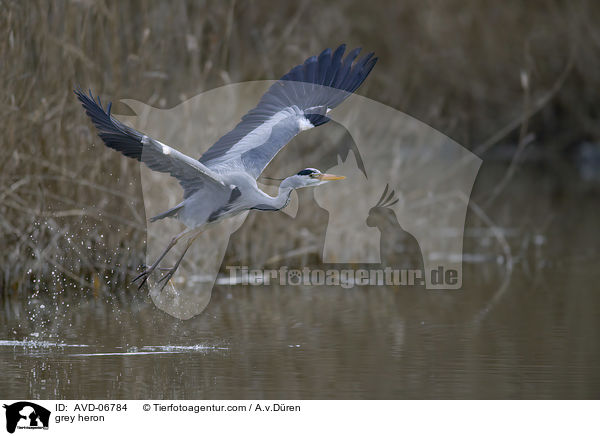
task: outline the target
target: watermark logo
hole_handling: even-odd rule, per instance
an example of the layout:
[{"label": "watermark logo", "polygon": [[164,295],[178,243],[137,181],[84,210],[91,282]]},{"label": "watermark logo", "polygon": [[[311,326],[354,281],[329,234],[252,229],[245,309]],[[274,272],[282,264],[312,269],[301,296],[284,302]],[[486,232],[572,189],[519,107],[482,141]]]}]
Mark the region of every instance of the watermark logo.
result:
[{"label": "watermark logo", "polygon": [[[339,286],[346,289],[356,286],[423,286],[426,281],[423,269],[395,269],[390,267],[363,269],[324,269],[304,267],[300,269],[291,269],[284,266],[277,269],[253,269],[246,266],[226,266],[229,276],[229,283],[237,283],[243,285],[265,285],[278,284],[282,286]],[[458,280],[458,271],[454,270],[443,271],[445,269],[441,266],[430,272],[429,282],[442,286],[454,286]]]},{"label": "watermark logo", "polygon": [[4,405],[6,417],[6,430],[10,433],[14,433],[16,429],[48,429],[50,416],[51,412],[43,407],[31,402],[21,401],[23,402],[17,402],[10,405]]},{"label": "watermark logo", "polygon": [[[310,271],[338,270],[340,286],[363,281],[355,277],[358,270],[390,270],[419,272],[414,277],[424,289],[458,289],[462,287],[462,251],[464,223],[472,187],[481,164],[479,158],[443,134],[398,110],[358,95],[352,95],[341,105],[326,115],[331,122],[300,135],[298,140],[319,146],[310,148],[311,160],[304,165],[344,176],[345,180],[312,188],[312,203],[327,214],[327,224],[322,231],[312,231],[310,239],[313,248],[304,246],[300,249],[310,249],[324,266]],[[119,118],[141,131],[191,156],[198,157],[219,138],[233,128],[275,81],[261,81],[234,84],[211,90],[184,101],[174,108],[163,110],[132,100],[123,100],[137,115]],[[150,281],[150,295],[158,307],[176,317],[186,319],[201,313],[207,305],[232,234],[243,226],[248,216],[247,211],[207,228],[190,248],[174,277],[164,289]],[[155,173],[141,164],[142,186],[147,217],[153,216],[174,206],[181,198],[181,190],[176,180]],[[148,265],[157,258],[172,237],[186,228],[171,218],[148,224]],[[267,168],[282,176],[294,174],[299,170],[300,146],[291,142]],[[292,193],[292,202],[282,211],[288,214],[289,224],[281,233],[298,235],[302,226],[297,195]],[[262,235],[251,234],[257,241],[269,241],[277,236],[268,227]],[[165,259],[166,264],[175,263],[183,248],[176,247]],[[258,186],[270,194],[276,194],[276,186],[266,186],[259,177]],[[352,277],[342,280],[341,270],[354,269]],[[257,248],[267,250],[266,243]]]}]

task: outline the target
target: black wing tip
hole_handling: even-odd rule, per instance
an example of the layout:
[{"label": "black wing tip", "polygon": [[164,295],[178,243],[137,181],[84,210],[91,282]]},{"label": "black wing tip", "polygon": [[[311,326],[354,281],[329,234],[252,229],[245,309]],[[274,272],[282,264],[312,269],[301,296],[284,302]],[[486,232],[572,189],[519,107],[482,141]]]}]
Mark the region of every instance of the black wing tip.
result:
[{"label": "black wing tip", "polygon": [[[311,83],[327,86],[352,93],[362,84],[377,62],[378,58],[374,56],[375,52],[369,52],[357,60],[358,55],[362,51],[362,47],[356,47],[344,54],[348,45],[342,43],[334,51],[330,48],[326,48],[317,56],[310,56],[303,63],[292,68],[281,80]],[[315,63],[319,74],[314,74]]]},{"label": "black wing tip", "polygon": [[[109,102],[105,110],[103,106],[99,95],[95,97],[90,87],[87,93],[83,91],[81,87],[77,86],[72,90],[82,104],[89,116],[93,118],[94,110],[100,110],[109,117],[111,116],[112,102]],[[92,114],[88,113],[92,109]]]},{"label": "black wing tip", "polygon": [[140,160],[142,151],[142,134],[133,129],[127,127],[111,116],[112,103],[108,103],[106,111],[103,106],[100,97],[95,97],[91,90],[86,93],[79,88],[75,88],[74,92],[81,103],[86,113],[98,131],[98,135],[107,146],[121,152],[126,156]]},{"label": "black wing tip", "polygon": [[108,122],[114,124],[111,114],[112,106],[112,102],[109,102],[105,109],[102,104],[100,96],[95,97],[91,89],[88,89],[87,93],[79,86],[72,90],[86,111],[86,113],[98,128],[102,131],[102,126],[104,122]]},{"label": "black wing tip", "polygon": [[341,53],[343,55],[347,47],[346,43],[343,43],[339,45],[334,52],[335,53]]},{"label": "black wing tip", "polygon": [[331,48],[326,48],[319,54],[318,58],[321,59],[321,58],[331,56],[332,52]]},{"label": "black wing tip", "polygon": [[346,57],[353,56],[358,56],[362,49],[362,47],[355,47],[354,49],[350,50],[346,56]]}]

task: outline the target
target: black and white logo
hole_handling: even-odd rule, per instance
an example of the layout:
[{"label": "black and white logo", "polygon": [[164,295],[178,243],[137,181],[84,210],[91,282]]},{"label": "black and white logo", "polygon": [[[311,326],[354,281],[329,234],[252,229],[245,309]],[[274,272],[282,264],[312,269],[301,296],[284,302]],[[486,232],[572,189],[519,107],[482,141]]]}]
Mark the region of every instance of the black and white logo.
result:
[{"label": "black and white logo", "polygon": [[6,410],[6,428],[9,433],[14,433],[16,429],[48,429],[50,416],[51,412],[43,407],[31,402],[21,401],[23,402],[17,402],[10,405],[2,405]]}]

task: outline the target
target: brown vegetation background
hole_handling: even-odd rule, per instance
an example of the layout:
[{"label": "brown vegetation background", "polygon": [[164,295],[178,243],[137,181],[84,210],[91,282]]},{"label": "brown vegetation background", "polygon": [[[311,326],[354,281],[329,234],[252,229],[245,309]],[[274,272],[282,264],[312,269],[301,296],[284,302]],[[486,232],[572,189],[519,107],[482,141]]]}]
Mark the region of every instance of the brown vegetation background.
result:
[{"label": "brown vegetation background", "polygon": [[[98,292],[102,289],[123,289],[123,284],[144,259],[145,220],[137,163],[104,148],[71,91],[75,86],[90,87],[105,100],[136,99],[158,107],[171,107],[198,93],[225,84],[248,80],[275,79],[309,56],[343,42],[377,52],[380,59],[374,72],[358,92],[416,117],[485,158],[507,154],[510,161],[526,147],[531,151],[521,156],[569,160],[581,143],[598,141],[600,108],[600,6],[597,2],[521,1],[330,1],[326,2],[214,1],[178,2],[140,1],[81,1],[0,1],[0,151],[0,289],[5,298],[67,288],[75,292]],[[240,264],[240,247],[231,247],[226,256]],[[292,249],[298,238],[288,238],[286,249]],[[125,106],[115,105],[115,113],[127,113]],[[252,240],[241,238],[238,245],[251,244]]]}]

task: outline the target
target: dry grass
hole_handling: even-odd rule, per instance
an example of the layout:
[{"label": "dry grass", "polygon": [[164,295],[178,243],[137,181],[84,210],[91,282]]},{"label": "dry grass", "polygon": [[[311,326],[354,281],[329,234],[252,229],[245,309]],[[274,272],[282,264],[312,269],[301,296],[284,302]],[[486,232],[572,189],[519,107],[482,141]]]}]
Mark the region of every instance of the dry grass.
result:
[{"label": "dry grass", "polygon": [[[144,221],[137,164],[103,148],[71,91],[76,86],[90,87],[107,99],[129,98],[168,108],[201,91],[231,82],[276,78],[309,55],[342,42],[375,50],[381,60],[360,93],[413,115],[472,149],[523,115],[523,74],[527,76],[532,104],[549,93],[571,58],[572,66],[566,79],[527,126],[544,147],[544,153],[561,152],[581,140],[595,140],[600,134],[598,119],[600,80],[600,6],[593,2],[557,2],[399,1],[369,2],[357,1],[272,3],[267,1],[237,2],[80,1],[0,1],[0,66],[0,147],[3,157],[0,166],[0,290],[7,299],[40,291],[59,292],[64,288],[87,292],[121,288],[126,276],[143,261]],[[298,234],[272,240],[273,251],[293,248],[313,224],[308,218],[297,226]],[[226,256],[238,263],[252,254],[250,238],[242,234]],[[518,128],[498,140],[518,143]]]}]

